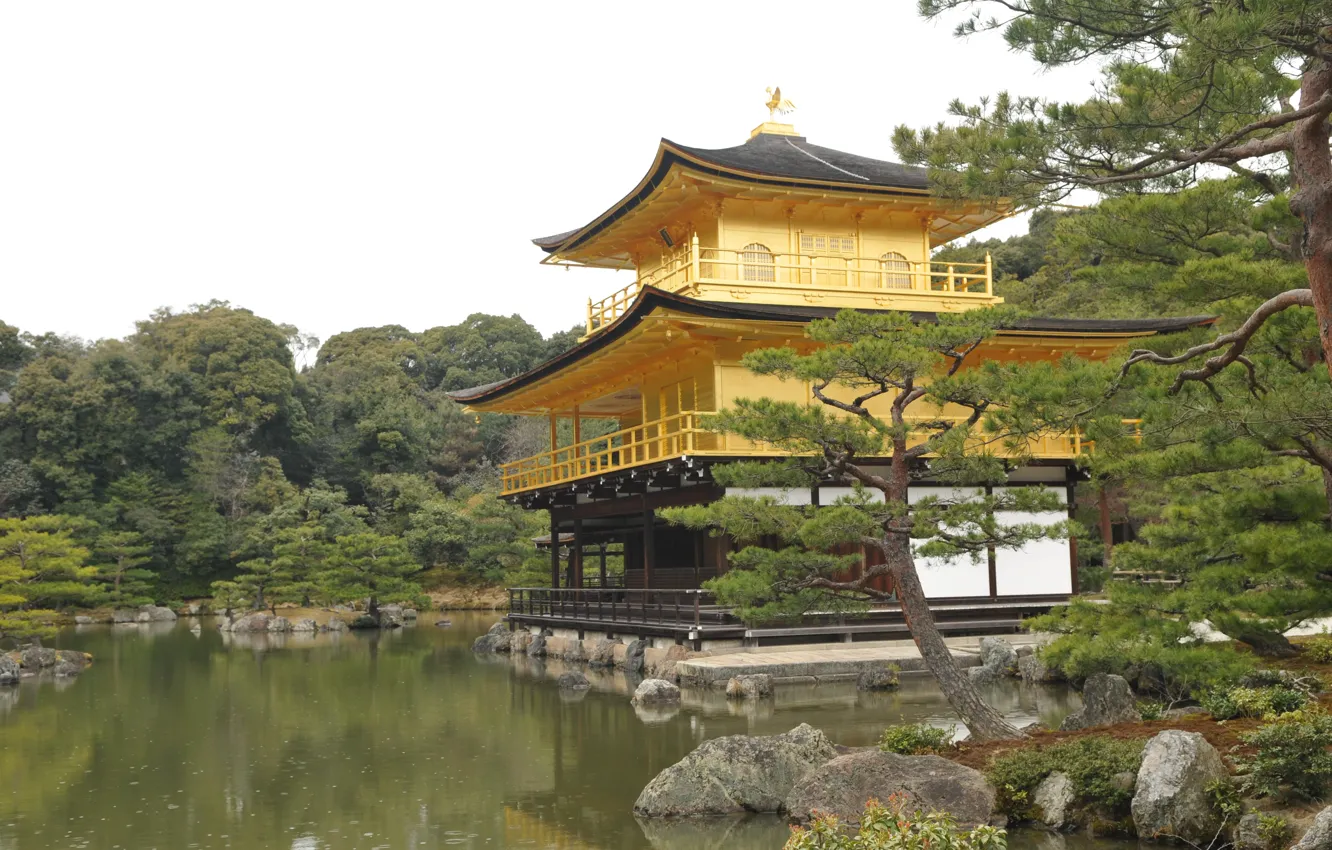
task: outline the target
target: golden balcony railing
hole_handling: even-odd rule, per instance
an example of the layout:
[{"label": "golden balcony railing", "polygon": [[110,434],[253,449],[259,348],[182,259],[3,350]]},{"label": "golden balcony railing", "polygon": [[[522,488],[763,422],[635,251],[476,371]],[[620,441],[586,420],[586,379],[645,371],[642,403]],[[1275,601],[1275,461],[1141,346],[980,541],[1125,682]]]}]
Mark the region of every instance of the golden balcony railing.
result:
[{"label": "golden balcony railing", "polygon": [[707,287],[742,289],[753,293],[760,304],[764,296],[794,291],[835,297],[844,293],[909,302],[913,299],[945,297],[993,304],[993,269],[989,255],[984,263],[928,262],[909,261],[900,255],[866,257],[773,253],[766,251],[701,247],[696,236],[690,242],[664,258],[660,266],[640,273],[636,281],[599,301],[589,300],[587,311],[587,336],[597,333],[624,313],[644,287],[651,286],[667,292],[694,296],[705,295]]},{"label": "golden balcony railing", "polygon": [[699,413],[690,411],[665,417],[506,464],[500,466],[502,493],[507,494],[579,479],[590,476],[637,466],[696,452],[700,446],[711,448],[719,435],[699,428]]},{"label": "golden balcony railing", "polygon": [[[633,426],[500,466],[501,492],[506,495],[559,484],[684,456],[743,457],[772,457],[787,454],[772,447],[727,434],[714,432],[702,427],[701,421],[709,412],[687,411]],[[1030,457],[1040,459],[1070,459],[1094,449],[1094,441],[1084,439],[1079,431],[1043,434],[1031,440],[1027,452]],[[1140,439],[1140,420],[1126,419],[1124,423],[1136,439]],[[919,422],[938,421],[939,416],[910,417]],[[985,443],[985,436],[976,434],[977,445]],[[912,445],[924,440],[923,434]]]}]

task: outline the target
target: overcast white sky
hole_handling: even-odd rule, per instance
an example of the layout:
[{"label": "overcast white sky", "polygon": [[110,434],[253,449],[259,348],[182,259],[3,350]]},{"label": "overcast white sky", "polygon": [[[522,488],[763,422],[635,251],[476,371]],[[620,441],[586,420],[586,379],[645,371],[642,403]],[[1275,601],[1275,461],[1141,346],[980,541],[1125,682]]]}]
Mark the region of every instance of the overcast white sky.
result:
[{"label": "overcast white sky", "polygon": [[[581,320],[584,302],[628,283],[628,273],[543,267],[529,239],[582,225],[627,192],[648,168],[660,136],[704,148],[738,145],[766,115],[764,88],[776,84],[799,107],[790,120],[814,143],[890,160],[892,127],[941,120],[952,97],[968,100],[1003,89],[1079,100],[1089,93],[1091,67],[1044,73],[993,35],[957,42],[946,24],[919,20],[913,0],[850,3],[657,3],[339,2],[335,0],[235,0],[225,3],[102,1],[0,4],[0,319],[36,333],[49,330],[91,338],[124,336],[154,308],[223,299],[321,337],[367,325],[400,324],[416,330],[459,321],[472,312],[519,313],[548,334]],[[1011,221],[991,229],[1002,236],[1026,229]]]}]

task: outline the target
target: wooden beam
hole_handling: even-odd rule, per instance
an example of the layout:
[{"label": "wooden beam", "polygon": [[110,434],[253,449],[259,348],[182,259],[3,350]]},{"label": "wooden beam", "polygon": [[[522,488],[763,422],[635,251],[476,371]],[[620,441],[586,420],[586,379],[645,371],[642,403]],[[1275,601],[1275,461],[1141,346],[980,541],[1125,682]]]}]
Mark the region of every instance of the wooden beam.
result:
[{"label": "wooden beam", "polygon": [[571,587],[578,588],[583,588],[583,528],[581,519],[575,519],[573,523],[573,533],[574,537],[570,560],[570,566],[572,574]]},{"label": "wooden beam", "polygon": [[652,586],[652,581],[655,564],[655,537],[654,533],[655,517],[655,511],[645,495],[642,500],[643,520],[643,548],[644,588],[649,590]]},{"label": "wooden beam", "polygon": [[557,590],[560,586],[560,567],[559,544],[559,523],[554,513],[551,512],[550,532],[551,538],[550,546],[551,552],[551,586]]}]

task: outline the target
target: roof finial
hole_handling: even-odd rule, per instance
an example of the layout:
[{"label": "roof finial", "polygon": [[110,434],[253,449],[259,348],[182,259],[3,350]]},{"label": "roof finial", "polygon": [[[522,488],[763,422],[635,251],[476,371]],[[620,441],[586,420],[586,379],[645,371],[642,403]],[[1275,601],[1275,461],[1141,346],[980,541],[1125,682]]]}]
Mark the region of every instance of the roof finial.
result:
[{"label": "roof finial", "polygon": [[778,114],[785,115],[791,112],[796,108],[793,102],[782,99],[780,87],[765,89],[770,98],[765,104],[768,108],[770,112],[770,120],[774,119]]}]

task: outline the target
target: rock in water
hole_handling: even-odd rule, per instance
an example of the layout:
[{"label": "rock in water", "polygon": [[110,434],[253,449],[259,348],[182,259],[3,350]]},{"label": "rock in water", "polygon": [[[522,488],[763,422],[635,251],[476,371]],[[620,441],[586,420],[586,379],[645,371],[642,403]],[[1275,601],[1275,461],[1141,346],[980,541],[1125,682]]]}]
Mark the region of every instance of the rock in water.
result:
[{"label": "rock in water", "polygon": [[905,793],[913,799],[912,805],[926,811],[936,810],[950,812],[962,826],[988,823],[994,807],[995,793],[979,772],[937,756],[905,756],[869,748],[838,756],[811,770],[797,781],[785,799],[784,808],[793,820],[809,821],[816,812],[834,814],[845,823],[856,823],[870,799],[886,800],[893,793]]},{"label": "rock in water", "polygon": [[33,671],[54,666],[57,661],[57,655],[55,649],[40,647],[28,647],[20,652],[20,662],[23,667]]},{"label": "rock in water", "polygon": [[680,689],[673,683],[660,679],[645,679],[638,686],[630,702],[636,705],[678,703],[681,698]]},{"label": "rock in water", "polygon": [[547,637],[544,633],[535,635],[528,644],[526,650],[527,655],[534,658],[545,657],[547,650]]},{"label": "rock in water", "polygon": [[229,630],[234,633],[255,633],[268,631],[271,618],[267,613],[252,613],[232,622]]},{"label": "rock in water", "polygon": [[316,621],[310,618],[301,618],[291,624],[291,630],[295,632],[314,632],[318,630],[318,625]]},{"label": "rock in water", "polygon": [[90,616],[82,615],[74,617],[76,625],[90,625],[95,623],[95,620]]},{"label": "rock in water", "polygon": [[285,617],[278,616],[270,619],[268,625],[268,631],[273,632],[289,632],[293,631],[293,624]]},{"label": "rock in water", "polygon": [[625,671],[632,673],[639,673],[644,671],[646,650],[651,646],[650,641],[641,639],[630,642],[627,646],[624,663]]},{"label": "rock in water", "polygon": [[323,627],[323,630],[330,632],[340,632],[348,630],[347,622],[338,617],[330,617]]},{"label": "rock in water", "polygon": [[19,663],[9,656],[4,654],[0,654],[0,685],[18,685],[20,677],[20,667]]},{"label": "rock in water", "polygon": [[561,674],[557,681],[558,687],[562,690],[577,691],[590,689],[590,682],[584,674],[578,671],[570,671]]},{"label": "rock in water", "polygon": [[124,609],[113,610],[112,618],[112,622],[118,624],[137,622],[138,613],[132,610]]},{"label": "rock in water", "polygon": [[805,723],[786,733],[767,737],[729,736],[706,741],[679,762],[658,774],[641,793],[634,806],[634,813],[646,817],[719,815],[781,811],[792,788],[806,772],[836,757],[837,751],[822,733]]},{"label": "rock in water", "polygon": [[773,691],[772,678],[769,674],[752,674],[733,677],[726,684],[726,697],[733,699],[753,699],[770,697]]},{"label": "rock in water", "polygon": [[1166,730],[1148,741],[1137,777],[1136,791],[1132,800],[1132,815],[1139,837],[1171,836],[1202,846],[1211,841],[1221,826],[1220,816],[1212,806],[1207,787],[1214,780],[1228,780],[1228,774],[1220,756],[1200,733]]},{"label": "rock in water", "polygon": [[510,651],[510,633],[507,625],[503,621],[493,624],[486,634],[479,637],[475,640],[472,647],[474,652],[489,652],[494,653]]},{"label": "rock in water", "polygon": [[864,691],[872,691],[889,690],[899,686],[899,677],[896,667],[890,665],[873,668],[860,673],[857,679],[857,689]]},{"label": "rock in water", "polygon": [[980,642],[980,654],[982,665],[1007,670],[1015,667],[1018,661],[1018,654],[1010,642],[1000,637],[983,637]]},{"label": "rock in water", "polygon": [[1039,821],[1052,828],[1058,830],[1074,826],[1073,818],[1076,795],[1072,781],[1065,773],[1057,771],[1052,773],[1036,787],[1032,797],[1032,802]]},{"label": "rock in water", "polygon": [[378,628],[385,629],[401,628],[404,624],[404,617],[402,613],[402,609],[398,606],[385,606],[379,610],[378,616],[375,621]]},{"label": "rock in water", "polygon": [[136,622],[173,622],[178,619],[177,614],[169,608],[151,605],[147,605],[140,608],[136,617]]},{"label": "rock in water", "polygon": [[1126,722],[1134,722],[1142,720],[1134,696],[1126,680],[1122,676],[1101,673],[1093,675],[1086,680],[1083,692],[1083,706],[1081,710],[1067,716],[1061,724],[1060,731],[1067,731]]},{"label": "rock in water", "polygon": [[1294,846],[1293,850],[1332,850],[1332,807],[1328,807],[1319,812],[1313,823],[1304,835]]},{"label": "rock in water", "polygon": [[621,645],[619,641],[614,641],[603,638],[596,643],[593,650],[588,659],[589,666],[596,668],[609,668],[614,666],[614,653],[615,647]]},{"label": "rock in water", "polygon": [[348,624],[348,628],[359,630],[380,629],[380,622],[370,615],[362,613],[351,620]]},{"label": "rock in water", "polygon": [[1058,677],[1036,654],[1020,657],[1017,664],[1018,674],[1024,684],[1042,684],[1057,681]]}]

